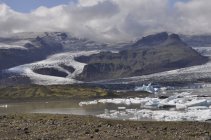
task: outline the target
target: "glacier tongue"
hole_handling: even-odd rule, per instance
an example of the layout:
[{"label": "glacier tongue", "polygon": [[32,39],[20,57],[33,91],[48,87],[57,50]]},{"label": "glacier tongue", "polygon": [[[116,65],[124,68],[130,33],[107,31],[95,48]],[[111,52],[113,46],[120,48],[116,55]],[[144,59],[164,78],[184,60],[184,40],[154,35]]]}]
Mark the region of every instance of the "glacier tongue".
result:
[{"label": "glacier tongue", "polygon": [[[72,52],[68,52],[57,54],[50,56],[45,60],[23,65],[8,69],[8,72],[18,73],[18,74],[26,76],[30,78],[34,84],[45,85],[64,84],[80,83],[82,81],[78,81],[74,79],[75,77],[76,76],[82,72],[84,67],[86,64],[75,61],[74,58],[81,55],[89,55],[94,54],[100,52],[96,50],[97,51],[88,51]],[[66,77],[61,77],[46,75],[39,74],[34,72],[33,70],[35,69],[39,69],[40,68],[55,68],[61,71],[68,73],[68,76]],[[75,70],[73,73],[71,73],[66,70],[59,65],[64,64],[68,66],[72,66]]]},{"label": "glacier tongue", "polygon": [[[175,93],[177,94],[171,96],[166,99],[153,98],[149,97],[143,98],[131,98],[125,99],[121,98],[117,99],[103,99],[85,102],[80,102],[79,104],[80,106],[89,105],[95,105],[101,103],[106,104],[104,103],[111,104],[116,104],[118,109],[117,110],[106,110],[104,114],[101,114],[97,116],[103,118],[116,119],[120,119],[139,120],[148,119],[152,120],[165,121],[205,121],[211,119],[211,98],[209,97],[200,97],[186,92],[184,93]],[[140,108],[136,109],[130,108],[130,105],[140,105]],[[118,108],[126,106],[127,109],[120,109]]]}]

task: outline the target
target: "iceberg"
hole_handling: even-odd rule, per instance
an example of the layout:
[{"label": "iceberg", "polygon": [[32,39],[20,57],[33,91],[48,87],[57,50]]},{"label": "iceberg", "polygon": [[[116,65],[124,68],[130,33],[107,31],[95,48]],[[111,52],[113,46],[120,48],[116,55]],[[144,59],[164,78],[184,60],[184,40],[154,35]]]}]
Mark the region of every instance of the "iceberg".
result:
[{"label": "iceberg", "polygon": [[8,108],[8,105],[6,104],[4,105],[0,105],[0,108]]},{"label": "iceberg", "polygon": [[[109,110],[107,109],[106,113],[98,115],[96,116],[103,118],[118,119],[141,120],[146,119],[162,121],[186,121],[184,120],[191,121],[205,121],[211,119],[211,97],[207,96],[201,96],[191,95],[191,93],[185,92],[181,93],[175,93],[175,94],[164,99],[153,97],[137,98],[139,97],[133,98],[121,98],[107,99],[103,99],[85,102],[80,102],[79,105],[91,105],[100,103],[104,104],[108,103],[117,105],[117,110]],[[140,105],[140,108],[134,109],[135,108],[130,108],[130,105]],[[121,106],[119,105],[127,105],[128,107]]]},{"label": "iceberg", "polygon": [[128,119],[129,120],[135,120],[140,121],[138,120],[143,120],[150,119],[148,120],[166,121],[205,121],[211,119],[211,110],[207,110],[206,108],[202,107],[197,107],[195,110],[194,108],[183,112],[174,111],[158,110],[154,111],[145,109],[141,110],[129,110],[131,111],[125,110],[127,111],[123,112],[116,111],[110,114],[103,114],[97,115],[97,117],[111,119],[116,119],[121,118],[123,117]]},{"label": "iceberg", "polygon": [[150,93],[154,93],[158,91],[158,88],[154,88],[151,83],[147,85],[144,84],[143,86],[139,87],[135,87],[135,91],[145,91]]},{"label": "iceberg", "polygon": [[81,106],[81,107],[85,105],[95,105],[99,102],[96,100],[93,101],[81,102],[80,101],[79,106]]},{"label": "iceberg", "polygon": [[207,100],[206,99],[202,99],[198,100],[199,99],[195,99],[185,104],[187,107],[200,106],[207,106]]}]

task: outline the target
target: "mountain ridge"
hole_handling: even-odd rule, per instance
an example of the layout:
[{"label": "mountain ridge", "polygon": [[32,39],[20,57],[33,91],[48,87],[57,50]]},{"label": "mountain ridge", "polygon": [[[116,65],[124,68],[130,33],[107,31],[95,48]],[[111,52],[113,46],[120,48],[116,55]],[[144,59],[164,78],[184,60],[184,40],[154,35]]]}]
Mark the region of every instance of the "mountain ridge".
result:
[{"label": "mountain ridge", "polygon": [[[0,80],[11,82],[11,79],[21,79],[20,81],[25,81],[33,80],[30,82],[34,83],[36,78],[36,83],[42,84],[55,83],[59,84],[76,82],[78,80],[86,81],[101,80],[109,78],[120,78],[132,76],[148,74],[195,65],[199,65],[207,62],[207,58],[202,56],[190,47],[176,34],[170,34],[166,32],[159,33],[144,37],[143,38],[133,42],[117,44],[110,44],[100,43],[86,39],[78,38],[71,36],[68,34],[60,32],[55,32],[51,33],[32,33],[28,36],[27,34],[17,35],[13,35],[16,37],[0,38],[0,43],[10,45],[12,48],[1,49],[1,44],[0,45],[0,63],[0,70],[11,73],[8,75],[4,73],[0,76]],[[89,71],[91,77],[96,77],[92,79],[84,76],[85,71]],[[105,71],[112,72],[109,74],[105,72]],[[172,53],[176,51],[176,55]],[[7,75],[10,79],[7,80]],[[80,61],[78,63],[74,60]],[[98,77],[97,75],[102,75]]]},{"label": "mountain ridge", "polygon": [[[144,38],[138,41],[140,44],[137,43],[137,42],[118,53],[104,52],[101,53],[83,57],[83,56],[76,58],[77,61],[82,62],[87,64],[84,68],[83,72],[78,76],[78,79],[88,81],[100,80],[105,79],[110,79],[121,78],[125,77],[138,76],[155,73],[180,68],[206,63],[208,60],[208,58],[204,57],[199,54],[185,43],[180,39],[178,35],[174,34],[169,35],[164,42],[163,37],[159,38],[154,36],[166,35],[166,33],[161,33],[163,34],[158,34]],[[142,44],[147,38],[156,38],[157,43],[152,46],[148,47],[148,41],[146,46]]]}]

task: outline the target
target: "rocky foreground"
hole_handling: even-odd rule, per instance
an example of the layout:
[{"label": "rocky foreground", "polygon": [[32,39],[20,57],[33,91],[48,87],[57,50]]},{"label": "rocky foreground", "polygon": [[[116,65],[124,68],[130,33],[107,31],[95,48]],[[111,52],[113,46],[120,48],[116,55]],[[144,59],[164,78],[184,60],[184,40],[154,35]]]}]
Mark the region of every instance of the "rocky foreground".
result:
[{"label": "rocky foreground", "polygon": [[198,140],[209,140],[211,136],[211,123],[193,122],[138,122],[126,121],[106,120],[89,116],[58,115],[24,114],[20,114],[18,115],[4,115],[0,116],[0,139],[21,139],[19,140],[28,139],[68,139],[72,140],[81,139],[87,140],[88,139],[110,139],[108,140],[117,139],[128,139],[132,140],[136,139],[153,140],[171,139]]}]

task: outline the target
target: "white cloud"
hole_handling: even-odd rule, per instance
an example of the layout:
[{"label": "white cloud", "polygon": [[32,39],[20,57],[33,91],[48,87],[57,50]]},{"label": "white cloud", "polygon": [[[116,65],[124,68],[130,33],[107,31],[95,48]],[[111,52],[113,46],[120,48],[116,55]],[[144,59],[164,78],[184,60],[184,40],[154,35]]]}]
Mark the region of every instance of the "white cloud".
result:
[{"label": "white cloud", "polygon": [[211,33],[211,1],[209,0],[192,0],[186,3],[178,2],[175,6],[179,15],[178,20],[179,24],[180,22],[180,27],[178,30],[178,32],[185,32],[191,34],[196,34]]},{"label": "white cloud", "polygon": [[79,0],[79,5],[82,6],[92,6],[98,4],[99,2],[103,2],[105,0]]},{"label": "white cloud", "polygon": [[211,33],[211,0],[191,0],[187,2],[175,2],[171,7],[169,3],[171,0],[120,0],[79,0],[78,4],[60,5],[52,8],[40,7],[28,14],[16,12],[6,5],[4,4],[0,4],[0,33],[26,32],[59,31],[64,31],[69,32],[76,36],[87,37],[95,40],[112,41],[127,41],[146,34],[150,34],[156,32],[166,31],[180,33],[192,33],[196,34],[203,33]]}]

